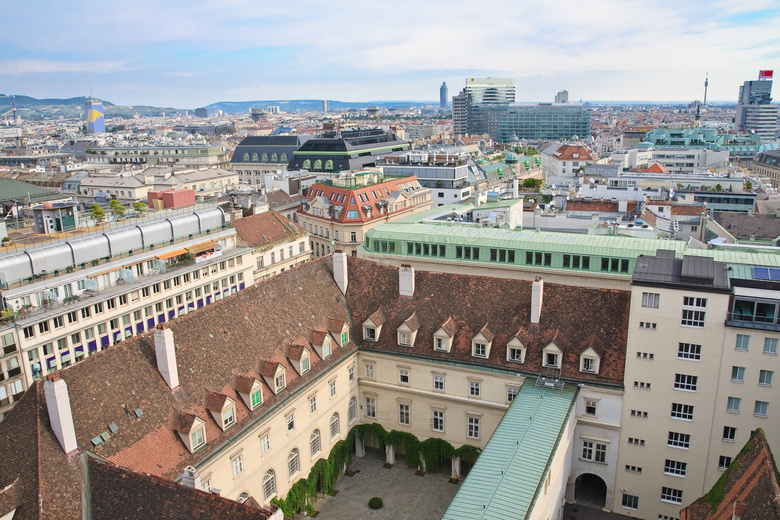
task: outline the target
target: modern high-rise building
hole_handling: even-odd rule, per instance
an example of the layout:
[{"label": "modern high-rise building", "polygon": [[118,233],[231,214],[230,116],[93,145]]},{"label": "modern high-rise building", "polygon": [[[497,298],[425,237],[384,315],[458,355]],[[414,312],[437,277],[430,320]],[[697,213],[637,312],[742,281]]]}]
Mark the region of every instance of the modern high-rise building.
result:
[{"label": "modern high-rise building", "polygon": [[448,109],[448,89],[445,81],[440,88],[440,108],[444,110]]},{"label": "modern high-rise building", "polygon": [[[499,129],[498,123],[502,113],[506,112],[509,105],[515,101],[515,90],[514,79],[508,78],[466,78],[466,85],[461,94],[463,98],[453,97],[453,132],[457,135],[476,135],[488,133],[494,139],[498,137]],[[456,103],[458,103],[458,125],[455,121],[456,113]]]},{"label": "modern high-rise building", "polygon": [[777,129],[778,107],[771,104],[771,95],[773,70],[761,70],[758,80],[746,81],[740,88],[735,117],[735,131],[740,132],[753,132],[766,140],[773,140]]},{"label": "modern high-rise building", "polygon": [[513,133],[519,138],[536,140],[551,139],[570,139],[576,136],[584,138],[590,135],[591,121],[590,114],[581,104],[565,103],[554,104],[546,103],[538,104],[514,104],[510,106],[500,115],[498,139],[503,142],[509,140]]},{"label": "modern high-rise building", "polygon": [[200,108],[196,108],[194,112],[195,117],[205,118],[209,116],[208,108],[206,107],[202,107]]},{"label": "modern high-rise building", "polygon": [[322,111],[325,113],[329,112],[329,101],[327,100],[323,100],[322,103]]},{"label": "modern high-rise building", "polygon": [[555,97],[555,103],[568,103],[569,101],[569,94],[567,90],[563,90],[558,92]]},{"label": "modern high-rise building", "polygon": [[84,103],[85,116],[87,131],[88,134],[99,133],[105,132],[105,122],[103,105],[101,101],[94,99],[89,99]]}]

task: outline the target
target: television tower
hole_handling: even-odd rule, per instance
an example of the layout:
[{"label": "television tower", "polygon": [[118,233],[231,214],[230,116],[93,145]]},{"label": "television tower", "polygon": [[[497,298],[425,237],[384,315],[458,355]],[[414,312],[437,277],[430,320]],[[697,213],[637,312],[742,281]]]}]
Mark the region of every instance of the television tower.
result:
[{"label": "television tower", "polygon": [[705,105],[706,107],[707,102],[707,98],[708,78],[708,70],[705,77],[705,82],[704,84],[705,88],[703,101],[703,105]]}]

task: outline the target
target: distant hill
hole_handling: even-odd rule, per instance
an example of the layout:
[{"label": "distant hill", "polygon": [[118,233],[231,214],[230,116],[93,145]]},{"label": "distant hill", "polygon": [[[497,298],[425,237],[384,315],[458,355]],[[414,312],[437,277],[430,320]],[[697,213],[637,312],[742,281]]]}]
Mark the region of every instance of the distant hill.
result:
[{"label": "distant hill", "polygon": [[[4,114],[9,111],[15,106],[20,117],[25,120],[38,120],[59,115],[69,118],[83,118],[83,103],[90,98],[84,97],[77,97],[65,99],[37,99],[29,96],[0,94],[0,115]],[[106,117],[112,117],[131,118],[137,114],[141,116],[159,116],[164,112],[171,115],[185,111],[180,109],[145,106],[120,106],[104,100],[100,100],[103,104]]]},{"label": "distant hill", "polygon": [[[315,100],[310,99],[306,100],[275,100],[243,101],[239,102],[229,101],[218,102],[207,106],[210,114],[219,109],[229,114],[249,113],[250,109],[264,109],[270,106],[279,106],[283,112],[293,112],[297,110],[317,111],[322,109],[322,99]],[[333,110],[354,109],[363,109],[369,106],[375,106],[386,109],[391,109],[401,107],[419,107],[437,104],[437,102],[405,101],[385,101],[351,102],[329,100],[329,108]]]}]

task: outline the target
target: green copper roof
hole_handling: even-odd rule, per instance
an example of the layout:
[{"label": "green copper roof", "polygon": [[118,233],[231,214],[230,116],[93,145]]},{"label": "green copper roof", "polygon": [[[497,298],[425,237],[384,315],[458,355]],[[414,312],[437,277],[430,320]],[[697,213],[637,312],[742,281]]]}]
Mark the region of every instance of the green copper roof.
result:
[{"label": "green copper roof", "polygon": [[67,196],[52,190],[44,188],[31,184],[13,179],[0,179],[0,201],[8,202],[15,200],[21,203],[25,202],[37,203],[49,200],[53,200],[67,198]]},{"label": "green copper roof", "polygon": [[544,389],[533,386],[533,381],[527,380],[518,393],[441,520],[469,520],[488,519],[503,520],[508,518],[525,519],[532,511],[573,408],[578,389],[570,384],[559,390]]}]

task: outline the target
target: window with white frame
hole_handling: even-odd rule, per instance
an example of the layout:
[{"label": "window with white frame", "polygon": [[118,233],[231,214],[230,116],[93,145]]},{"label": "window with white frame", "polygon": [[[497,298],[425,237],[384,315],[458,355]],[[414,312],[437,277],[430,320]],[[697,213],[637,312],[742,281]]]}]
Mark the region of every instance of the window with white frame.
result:
[{"label": "window with white frame", "polygon": [[591,357],[587,357],[583,356],[581,359],[580,372],[597,373],[598,371],[598,358]]},{"label": "window with white frame", "polygon": [[338,413],[334,413],[331,417],[330,422],[330,433],[331,439],[337,437],[340,433],[340,424],[339,417]]},{"label": "window with white frame", "polygon": [[507,395],[506,399],[509,403],[513,402],[518,392],[518,389],[514,387],[508,387],[506,396]]},{"label": "window with white frame", "polygon": [[264,501],[268,502],[276,493],[276,483],[275,474],[273,470],[268,470],[264,476],[263,481],[263,491]]},{"label": "window with white frame", "polygon": [[736,437],[736,427],[724,426],[723,433],[723,438],[722,440],[726,442],[734,442]]},{"label": "window with white frame", "polygon": [[194,451],[198,448],[205,444],[205,435],[203,427],[199,427],[190,433],[190,437],[191,451]]},{"label": "window with white frame", "polygon": [[639,497],[634,495],[627,494],[623,492],[622,497],[621,507],[628,509],[637,510],[638,508]]},{"label": "window with white frame", "polygon": [[329,393],[331,398],[335,396],[336,394],[336,380],[333,380],[329,382]]},{"label": "window with white frame", "polygon": [[357,407],[357,399],[353,396],[350,400],[348,406],[348,422],[351,423],[356,420],[358,416]]},{"label": "window with white frame", "polygon": [[411,346],[411,333],[407,331],[400,331],[399,329],[398,334],[398,341],[399,345],[404,346]]},{"label": "window with white frame", "polygon": [[718,470],[723,471],[725,471],[730,465],[732,461],[732,457],[726,456],[721,456],[723,455],[719,456]]},{"label": "window with white frame", "polygon": [[410,425],[410,405],[403,403],[399,403],[399,423],[405,425]]},{"label": "window with white frame", "polygon": [[687,468],[687,463],[668,459],[666,459],[664,465],[664,474],[685,477]]},{"label": "window with white frame", "polygon": [[373,364],[365,364],[365,368],[364,373],[366,378],[374,379],[375,375],[375,369]]},{"label": "window with white frame", "polygon": [[760,370],[759,375],[759,385],[766,386],[771,386],[773,377],[773,371],[767,370]]},{"label": "window with white frame", "polygon": [[317,404],[316,395],[312,395],[314,396],[309,397],[309,402],[310,414],[316,413],[317,409]]},{"label": "window with white frame", "polygon": [[473,417],[469,416],[468,419],[467,437],[474,439],[479,439],[480,433],[480,419],[477,417]]},{"label": "window with white frame", "polygon": [[275,388],[277,393],[283,389],[285,388],[285,374],[282,372],[275,377]]},{"label": "window with white frame", "polygon": [[233,472],[233,476],[236,477],[243,472],[243,461],[242,454],[240,454],[231,459],[231,461]]},{"label": "window with white frame", "polygon": [[223,410],[222,414],[223,430],[224,430],[235,424],[235,406],[233,405]]},{"label": "window with white frame", "polygon": [[524,362],[524,349],[517,347],[509,347],[508,352],[507,359],[509,362],[522,363]]},{"label": "window with white frame", "polygon": [[487,344],[483,343],[476,343],[476,341],[473,345],[473,351],[472,355],[475,357],[479,357],[486,358],[487,356]]},{"label": "window with white frame", "polygon": [[683,374],[675,374],[675,379],[674,388],[678,390],[682,390],[695,392],[697,388],[698,377],[696,376]]},{"label": "window with white frame", "polygon": [[606,463],[606,457],[607,445],[602,443],[593,442],[585,439],[582,443],[582,459],[595,462]]},{"label": "window with white frame", "polygon": [[444,411],[438,410],[432,410],[432,430],[439,432],[444,432]]},{"label": "window with white frame", "polygon": [[740,383],[744,382],[744,378],[745,368],[738,366],[732,366],[731,381]]},{"label": "window with white frame", "polygon": [[673,418],[685,420],[693,420],[694,414],[694,406],[677,403],[672,403],[671,413],[671,417]]},{"label": "window with white frame", "polygon": [[750,336],[743,334],[737,334],[736,339],[735,350],[746,351],[748,350]]},{"label": "window with white frame", "polygon": [[371,418],[376,418],[376,399],[372,397],[365,397],[365,413],[366,417]]},{"label": "window with white frame", "polygon": [[434,375],[433,378],[433,389],[437,391],[444,391],[445,387],[444,385],[445,383],[445,379],[443,375]]},{"label": "window with white frame", "polygon": [[690,447],[690,441],[691,435],[678,432],[669,431],[668,434],[667,446],[676,448],[689,449]]},{"label": "window with white frame", "polygon": [[265,434],[261,436],[261,453],[264,454],[269,451],[271,447],[270,438],[270,433],[265,433]]},{"label": "window with white frame", "polygon": [[705,319],[705,311],[707,300],[706,298],[692,297],[685,296],[684,298],[681,323],[683,326],[698,327],[703,327]]},{"label": "window with white frame", "polygon": [[678,345],[678,351],[677,358],[681,359],[699,361],[701,358],[701,345],[680,342]]},{"label": "window with white frame", "polygon": [[410,382],[410,371],[407,369],[399,369],[399,383],[402,384],[408,385]]},{"label": "window with white frame", "polygon": [[653,308],[659,308],[660,294],[657,293],[643,292],[642,297],[642,307]]},{"label": "window with white frame", "polygon": [[776,338],[765,338],[763,350],[763,354],[770,355],[777,355],[777,351],[778,339]]},{"label": "window with white frame", "polygon": [[295,427],[294,418],[294,414],[291,414],[286,417],[287,432],[288,431],[289,432],[293,431]]},{"label": "window with white frame", "polygon": [[291,480],[300,470],[300,459],[298,449],[294,447],[288,455],[288,475]]},{"label": "window with white frame", "polygon": [[727,400],[727,412],[735,413],[739,413],[741,401],[741,398],[729,396]]},{"label": "window with white frame", "polygon": [[596,416],[597,414],[597,408],[598,400],[592,399],[585,399],[585,415]]},{"label": "window with white frame", "polygon": [[762,401],[755,401],[754,410],[754,415],[758,417],[767,417],[768,413],[768,402]]},{"label": "window with white frame", "polygon": [[682,497],[683,493],[682,490],[671,488],[666,487],[662,487],[661,500],[667,502],[678,504],[682,504]]},{"label": "window with white frame", "polygon": [[348,368],[348,381],[352,382],[355,378],[355,369],[354,365],[349,367]]},{"label": "window with white frame", "polygon": [[321,449],[321,438],[319,429],[315,429],[312,433],[310,437],[310,451],[312,460],[316,455],[320,453]]},{"label": "window with white frame", "polygon": [[481,383],[476,381],[469,381],[469,395],[472,397],[480,397],[481,395]]},{"label": "window with white frame", "polygon": [[323,350],[323,359],[328,358],[331,354],[331,345],[330,340],[326,338],[323,342],[322,348]]},{"label": "window with white frame", "polygon": [[377,329],[374,327],[364,326],[363,330],[364,340],[373,342],[377,341]]}]

